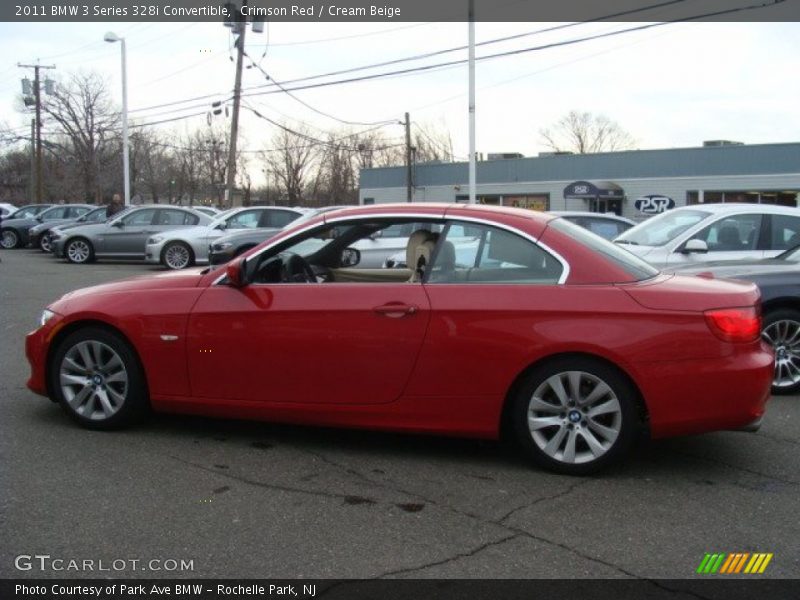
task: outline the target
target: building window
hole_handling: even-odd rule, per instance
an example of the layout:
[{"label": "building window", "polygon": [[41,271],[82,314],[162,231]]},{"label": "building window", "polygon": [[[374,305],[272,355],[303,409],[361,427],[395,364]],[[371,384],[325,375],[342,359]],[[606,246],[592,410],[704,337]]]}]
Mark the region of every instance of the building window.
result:
[{"label": "building window", "polygon": [[375,199],[373,198],[364,198],[363,203],[363,205],[372,205],[375,203]]},{"label": "building window", "polygon": [[[796,207],[798,192],[794,191],[754,190],[733,190],[717,191],[713,190],[704,192],[704,203],[729,203],[733,202],[742,203],[765,204],[774,204],[783,206]],[[687,204],[690,203],[691,194],[697,194],[697,192],[687,192]]]}]

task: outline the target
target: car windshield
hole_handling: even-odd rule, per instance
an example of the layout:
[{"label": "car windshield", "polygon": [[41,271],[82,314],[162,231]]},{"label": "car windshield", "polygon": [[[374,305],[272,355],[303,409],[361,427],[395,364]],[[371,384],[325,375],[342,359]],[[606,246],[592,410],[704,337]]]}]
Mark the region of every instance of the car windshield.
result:
[{"label": "car windshield", "polygon": [[37,214],[36,207],[28,207],[16,211],[9,215],[8,219],[25,219],[34,217]]},{"label": "car windshield", "polygon": [[241,208],[231,208],[233,209],[228,209],[218,214],[215,214],[212,218],[213,220],[206,225],[212,229],[223,223],[234,213]]},{"label": "car windshield", "polygon": [[672,241],[681,234],[701,221],[709,217],[711,213],[699,210],[677,210],[663,213],[635,226],[617,237],[614,241],[618,243],[647,246],[662,246]]}]

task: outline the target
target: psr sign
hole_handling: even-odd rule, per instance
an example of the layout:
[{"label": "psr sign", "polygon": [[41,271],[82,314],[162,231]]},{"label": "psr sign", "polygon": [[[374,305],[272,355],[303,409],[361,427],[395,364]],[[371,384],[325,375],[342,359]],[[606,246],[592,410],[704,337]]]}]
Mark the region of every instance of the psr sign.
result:
[{"label": "psr sign", "polygon": [[648,195],[637,198],[634,203],[635,208],[640,212],[646,214],[659,214],[675,207],[675,203],[673,199],[662,195]]}]

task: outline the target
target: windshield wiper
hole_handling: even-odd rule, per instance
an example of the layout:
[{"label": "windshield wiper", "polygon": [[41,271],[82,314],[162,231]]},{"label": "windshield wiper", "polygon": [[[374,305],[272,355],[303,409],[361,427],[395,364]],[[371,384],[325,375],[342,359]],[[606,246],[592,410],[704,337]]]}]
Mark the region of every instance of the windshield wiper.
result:
[{"label": "windshield wiper", "polygon": [[621,244],[638,245],[639,245],[639,243],[634,241],[628,240],[615,240],[615,243]]}]

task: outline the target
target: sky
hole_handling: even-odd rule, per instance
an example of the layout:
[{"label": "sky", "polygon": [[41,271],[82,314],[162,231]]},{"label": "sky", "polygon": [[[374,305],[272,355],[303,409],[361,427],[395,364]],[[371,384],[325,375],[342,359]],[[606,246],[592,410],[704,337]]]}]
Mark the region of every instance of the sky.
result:
[{"label": "sky", "polygon": [[[476,131],[478,152],[519,152],[530,157],[547,150],[539,132],[573,109],[608,116],[628,131],[642,149],[699,146],[704,140],[727,139],[752,144],[800,141],[800,77],[796,76],[800,47],[800,23],[674,23],[646,30],[559,48],[526,53],[477,63]],[[157,126],[173,132],[205,128],[212,101],[229,99],[235,78],[231,32],[220,23],[0,23],[0,123],[25,134],[32,116],[19,110],[20,79],[33,73],[16,63],[56,64],[56,69],[46,74],[59,82],[78,72],[97,72],[107,81],[114,100],[121,105],[120,45],[102,41],[107,30],[127,39],[129,115],[132,123],[145,123],[200,113],[193,117]],[[467,66],[463,66],[294,92],[295,99],[282,92],[247,97],[244,102],[263,114],[292,128],[306,123],[313,135],[370,129],[368,125],[345,125],[339,120],[363,123],[390,121],[382,130],[393,142],[403,142],[403,114],[429,129],[449,130],[456,156],[465,159],[468,153]],[[468,26],[463,23],[268,23],[265,33],[247,33],[247,54],[278,82],[446,49],[467,44]],[[533,34],[553,23],[476,23],[477,42],[518,34],[532,34],[515,40],[478,47],[477,56],[634,27],[641,23],[587,23],[548,33]],[[253,151],[268,148],[276,127],[242,110],[240,147]],[[350,74],[343,78],[467,57],[466,49],[441,56]],[[245,69],[242,86],[250,88],[268,83],[259,68]],[[211,97],[165,107],[152,108],[200,96]],[[230,121],[219,115],[213,122],[226,127]]]}]

